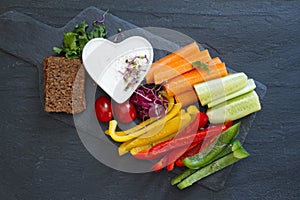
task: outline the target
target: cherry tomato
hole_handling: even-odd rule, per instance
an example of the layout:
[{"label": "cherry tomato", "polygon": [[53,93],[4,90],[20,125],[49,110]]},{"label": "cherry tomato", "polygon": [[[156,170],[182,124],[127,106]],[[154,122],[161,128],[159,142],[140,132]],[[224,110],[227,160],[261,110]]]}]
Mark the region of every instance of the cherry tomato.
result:
[{"label": "cherry tomato", "polygon": [[206,113],[204,112],[200,112],[199,127],[200,128],[204,128],[207,124],[209,120],[209,119]]},{"label": "cherry tomato", "polygon": [[115,117],[121,122],[124,123],[128,123],[132,121],[136,118],[136,114],[137,116],[136,110],[134,106],[130,101],[126,101],[126,102],[119,104],[120,103],[115,103],[113,108]]},{"label": "cherry tomato", "polygon": [[100,122],[106,122],[110,121],[113,117],[113,115],[111,103],[110,99],[104,96],[101,96],[96,100],[95,105],[95,110],[97,118]]}]

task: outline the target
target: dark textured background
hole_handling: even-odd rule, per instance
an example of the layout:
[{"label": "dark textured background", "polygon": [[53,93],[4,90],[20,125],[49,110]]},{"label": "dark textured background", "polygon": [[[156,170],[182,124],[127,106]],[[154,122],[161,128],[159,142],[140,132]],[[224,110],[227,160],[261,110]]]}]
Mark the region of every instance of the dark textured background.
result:
[{"label": "dark textured background", "polygon": [[251,153],[250,157],[234,166],[223,191],[215,192],[199,187],[191,187],[183,192],[169,185],[172,177],[168,172],[140,174],[128,174],[111,169],[101,164],[88,153],[82,144],[74,128],[55,120],[43,112],[39,97],[37,68],[2,51],[0,53],[0,92],[1,96],[0,111],[1,130],[0,147],[0,199],[151,199],[296,199],[300,199],[299,175],[300,161],[299,156],[300,132],[299,82],[300,40],[299,34],[300,28],[300,1],[225,1],[216,0],[204,3],[186,0],[164,1],[105,1],[87,0],[59,1],[1,0],[0,5],[0,14],[12,10],[22,12],[51,26],[61,27],[88,6],[95,6],[104,10],[109,9],[112,14],[139,26],[154,26],[170,28],[183,32],[208,48],[213,55],[217,55],[236,71],[243,71],[266,85],[268,90],[263,103],[263,111],[259,112],[245,142],[245,148]]}]

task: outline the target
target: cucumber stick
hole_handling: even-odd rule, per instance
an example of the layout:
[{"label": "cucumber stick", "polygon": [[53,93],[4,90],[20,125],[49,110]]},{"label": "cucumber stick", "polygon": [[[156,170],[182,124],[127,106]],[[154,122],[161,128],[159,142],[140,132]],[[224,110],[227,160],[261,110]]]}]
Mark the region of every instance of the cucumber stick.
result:
[{"label": "cucumber stick", "polygon": [[249,156],[249,154],[243,147],[239,147],[241,148],[237,149],[231,153],[221,158],[202,168],[198,170],[180,182],[177,186],[179,189],[183,189],[189,186],[203,178],[208,176],[228,166],[229,166],[238,161]]},{"label": "cucumber stick", "polygon": [[171,180],[171,185],[173,185],[177,184],[183,180],[184,179],[196,172],[198,169],[188,169],[179,174]]},{"label": "cucumber stick", "polygon": [[[224,150],[213,159],[213,161],[215,161],[233,152],[242,147],[242,146],[239,140],[234,140],[231,144],[227,146]],[[182,181],[182,180],[186,178],[197,171],[199,169],[188,169],[179,174],[171,180],[171,185],[173,185],[177,184]]]},{"label": "cucumber stick", "polygon": [[212,80],[197,84],[194,85],[195,90],[197,94],[199,100],[202,106],[204,106],[211,102],[224,97],[237,91],[240,90],[246,86],[247,82],[247,78],[246,74],[241,72],[242,73],[237,73],[233,74],[220,78]]},{"label": "cucumber stick", "polygon": [[231,120],[233,121],[239,119],[257,111],[261,110],[261,106],[259,100],[259,99],[255,91],[251,91],[251,92],[245,94],[229,100],[225,102],[207,110],[207,114],[209,118],[210,123],[215,124],[222,123],[226,121]]},{"label": "cucumber stick", "polygon": [[207,104],[208,108],[214,107],[215,106],[226,101],[234,98],[238,96],[242,95],[251,91],[255,89],[256,87],[255,83],[253,79],[248,79],[247,82],[246,86],[240,90],[237,91],[233,93],[220,98]]}]

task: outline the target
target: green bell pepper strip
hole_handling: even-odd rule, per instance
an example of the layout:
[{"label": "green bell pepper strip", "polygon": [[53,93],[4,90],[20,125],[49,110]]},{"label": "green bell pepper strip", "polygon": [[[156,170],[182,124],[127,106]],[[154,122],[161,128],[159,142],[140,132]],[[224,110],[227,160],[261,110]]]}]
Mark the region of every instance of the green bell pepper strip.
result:
[{"label": "green bell pepper strip", "polygon": [[219,154],[226,149],[226,148],[232,141],[238,133],[239,128],[240,126],[240,122],[232,126],[225,131],[221,133],[217,141],[213,146],[212,148],[207,148],[212,150],[208,151],[210,152],[205,151],[201,152],[200,153],[190,157],[184,159],[183,162],[188,168],[193,169],[198,169],[212,162],[215,157]]},{"label": "green bell pepper strip", "polygon": [[180,182],[177,186],[179,189],[183,189],[189,186],[203,178],[212,174],[240,160],[249,156],[250,154],[242,147],[240,147],[240,148],[225,156],[219,159],[200,169],[195,172]]}]

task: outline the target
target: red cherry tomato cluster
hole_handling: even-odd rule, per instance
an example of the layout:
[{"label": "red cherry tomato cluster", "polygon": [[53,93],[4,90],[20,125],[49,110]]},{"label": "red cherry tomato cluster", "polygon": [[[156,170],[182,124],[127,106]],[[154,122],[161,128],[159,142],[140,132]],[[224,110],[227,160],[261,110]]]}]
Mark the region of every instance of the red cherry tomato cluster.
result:
[{"label": "red cherry tomato cluster", "polygon": [[[100,122],[109,122],[114,117],[119,121],[123,123],[129,123],[136,119],[137,115],[137,112],[134,106],[130,101],[126,101],[126,102],[120,104],[115,102],[113,104],[110,100],[110,99],[104,96],[101,96],[96,100],[95,105],[95,110],[97,118]],[[199,124],[199,128],[204,128],[207,124],[209,119],[205,112],[201,112],[200,115]]]},{"label": "red cherry tomato cluster", "polygon": [[114,117],[119,121],[123,123],[128,123],[134,120],[135,120],[137,114],[135,108],[131,102],[127,101],[123,103],[119,104],[114,102],[112,105],[112,103],[109,98],[108,98],[104,96],[101,96],[96,100],[95,105],[95,110],[97,118],[100,122],[107,122],[109,121]]}]

